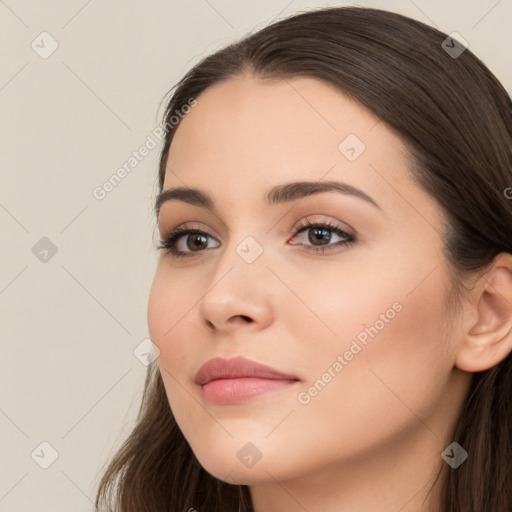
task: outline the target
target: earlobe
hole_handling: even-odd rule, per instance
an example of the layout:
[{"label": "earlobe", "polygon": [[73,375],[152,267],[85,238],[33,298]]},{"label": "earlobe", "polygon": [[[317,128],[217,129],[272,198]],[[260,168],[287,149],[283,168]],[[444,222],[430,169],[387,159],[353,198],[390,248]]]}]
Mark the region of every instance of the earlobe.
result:
[{"label": "earlobe", "polygon": [[495,258],[489,270],[483,275],[475,286],[471,293],[472,301],[464,321],[463,339],[456,356],[455,365],[461,370],[469,372],[477,372],[486,370],[498,364],[512,352],[512,255],[508,253],[500,253]]}]

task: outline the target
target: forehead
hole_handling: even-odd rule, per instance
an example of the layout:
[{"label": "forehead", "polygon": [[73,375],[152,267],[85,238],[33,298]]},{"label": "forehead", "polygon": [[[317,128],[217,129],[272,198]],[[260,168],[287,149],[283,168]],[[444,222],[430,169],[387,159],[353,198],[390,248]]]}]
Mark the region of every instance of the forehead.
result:
[{"label": "forehead", "polygon": [[[349,161],[351,148],[364,159],[371,155],[375,159],[390,158],[399,159],[405,150],[400,140],[371,113],[330,85],[312,78],[277,79],[265,80],[245,75],[215,84],[204,91],[197,99],[197,104],[184,118],[177,127],[169,152],[169,161],[173,166],[186,167],[188,171],[203,167],[206,160],[212,168],[217,163],[226,168],[264,171],[275,172],[277,166],[285,172],[288,161],[297,172],[297,163],[303,162],[302,168],[310,168],[312,163],[327,170],[335,164],[342,165],[346,171],[359,166],[355,160]],[[343,154],[344,145],[349,153]]]},{"label": "forehead", "polygon": [[407,159],[407,148],[398,135],[372,113],[331,85],[313,78],[273,79],[265,80],[245,75],[218,83],[206,89],[197,99],[197,105],[180,121],[170,147],[164,189],[180,186],[198,187],[224,200],[229,193],[248,198],[256,194],[261,195],[277,183],[304,180],[339,179],[363,189],[389,208],[398,208],[398,201],[418,202],[430,199],[412,180]]}]

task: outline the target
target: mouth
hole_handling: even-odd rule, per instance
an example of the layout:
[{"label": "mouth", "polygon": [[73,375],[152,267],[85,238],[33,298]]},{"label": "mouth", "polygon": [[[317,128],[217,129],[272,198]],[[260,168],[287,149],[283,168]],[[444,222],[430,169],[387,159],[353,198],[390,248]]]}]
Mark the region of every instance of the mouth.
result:
[{"label": "mouth", "polygon": [[216,358],[210,360],[202,366],[196,374],[194,381],[199,385],[202,398],[209,403],[217,405],[224,405],[242,403],[264,394],[286,389],[301,381],[297,377],[277,370],[271,367],[240,357],[230,359]]},{"label": "mouth", "polygon": [[204,400],[212,404],[221,405],[235,404],[244,402],[263,394],[287,388],[296,383],[298,380],[272,379],[266,379],[247,377],[249,378],[223,379],[219,379],[213,380],[206,384],[202,385],[202,396]]}]

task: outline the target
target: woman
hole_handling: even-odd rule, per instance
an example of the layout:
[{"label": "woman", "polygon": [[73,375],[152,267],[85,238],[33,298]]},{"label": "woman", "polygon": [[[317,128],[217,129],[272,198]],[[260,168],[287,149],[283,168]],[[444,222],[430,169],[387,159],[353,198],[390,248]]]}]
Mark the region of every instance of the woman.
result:
[{"label": "woman", "polygon": [[148,372],[144,397],[136,427],[111,462],[101,482],[96,501],[97,510],[136,511],[364,511],[510,512],[512,508],[512,208],[512,110],[509,95],[483,63],[461,43],[422,23],[397,14],[375,9],[348,7],[311,11],[280,21],[202,60],[178,84],[164,114],[166,133],[160,164],[156,211],[160,236],[160,257],[147,307],[150,336],[160,355]]}]

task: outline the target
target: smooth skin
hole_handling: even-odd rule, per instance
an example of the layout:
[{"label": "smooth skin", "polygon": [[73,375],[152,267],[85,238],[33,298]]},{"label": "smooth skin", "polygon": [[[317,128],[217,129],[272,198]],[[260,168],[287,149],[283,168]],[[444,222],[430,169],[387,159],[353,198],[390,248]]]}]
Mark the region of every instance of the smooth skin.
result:
[{"label": "smooth skin", "polygon": [[[443,213],[435,201],[412,181],[405,147],[398,136],[366,110],[329,85],[311,78],[263,80],[247,74],[211,86],[197,98],[198,103],[181,122],[170,147],[164,187],[195,187],[211,197],[214,210],[172,199],[161,206],[157,223],[161,238],[183,225],[206,232],[203,246],[194,244],[194,236],[182,235],[175,247],[189,254],[178,259],[162,248],[149,299],[148,322],[151,338],[161,352],[158,361],[170,405],[182,432],[206,471],[225,482],[249,485],[256,512],[364,512],[426,512],[425,498],[437,471],[443,450],[453,441],[450,436],[473,373],[496,365],[512,351],[512,257],[502,252],[484,275],[478,277],[459,311],[450,302],[451,285],[442,248]],[[290,388],[259,396],[239,405],[212,405],[204,402],[193,377],[200,366],[212,357],[234,357],[240,355],[295,375],[301,380]],[[264,198],[269,188],[289,182],[337,180],[361,189],[381,207],[339,192],[324,192],[281,204],[267,205]],[[370,327],[397,302],[403,307],[306,405],[299,402],[298,393],[308,391],[366,327]],[[330,222],[356,238],[352,245],[339,245],[343,238],[329,230],[326,243],[333,249],[318,253],[310,229],[294,235],[294,228],[308,219],[312,223]],[[366,148],[353,162],[338,147],[349,134],[355,134]],[[248,237],[252,237],[264,251],[251,263],[245,262],[236,248]],[[249,468],[237,454],[249,442],[256,447],[262,457]]]}]

